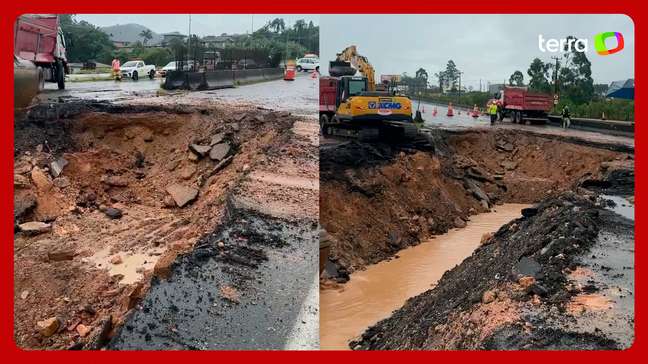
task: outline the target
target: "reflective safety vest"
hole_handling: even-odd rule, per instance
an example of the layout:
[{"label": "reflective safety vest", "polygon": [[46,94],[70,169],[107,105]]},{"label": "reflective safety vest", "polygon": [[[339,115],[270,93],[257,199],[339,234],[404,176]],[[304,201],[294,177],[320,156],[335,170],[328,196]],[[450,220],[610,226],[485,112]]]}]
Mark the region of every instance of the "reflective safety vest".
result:
[{"label": "reflective safety vest", "polygon": [[489,108],[489,114],[493,115],[497,114],[497,110],[498,108],[496,104],[494,103],[492,103]]}]

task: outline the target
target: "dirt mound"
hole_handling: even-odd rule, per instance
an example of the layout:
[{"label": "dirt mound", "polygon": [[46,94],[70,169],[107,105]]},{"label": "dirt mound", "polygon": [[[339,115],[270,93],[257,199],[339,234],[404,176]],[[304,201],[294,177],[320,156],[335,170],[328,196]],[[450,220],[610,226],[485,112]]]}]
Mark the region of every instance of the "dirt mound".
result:
[{"label": "dirt mound", "polygon": [[[24,348],[92,348],[104,343],[112,330],[143,296],[152,274],[166,274],[176,255],[191,248],[195,241],[218,225],[222,218],[227,194],[275,141],[283,138],[296,120],[286,114],[247,108],[169,109],[157,107],[134,107],[84,103],[66,107],[68,118],[52,113],[17,122],[15,131],[14,210],[17,229],[14,239],[15,283],[15,337],[17,345]],[[214,142],[227,144],[227,157],[217,161],[199,153],[201,149],[209,150]],[[60,326],[52,336],[38,333],[37,322],[55,317]],[[184,187],[171,189],[175,184]]]},{"label": "dirt mound", "polygon": [[349,272],[391,257],[398,251],[408,246],[417,244],[432,235],[441,234],[455,227],[462,227],[472,214],[486,211],[501,202],[532,203],[575,187],[585,180],[603,180],[605,175],[622,167],[614,164],[623,164],[626,171],[633,171],[633,157],[606,145],[595,146],[561,138],[507,130],[450,132],[437,130],[430,136],[434,144],[432,150],[420,150],[412,146],[372,144],[353,142],[321,148],[320,171],[322,184],[320,202],[321,225],[334,237],[327,276],[342,282],[348,279]]},{"label": "dirt mound", "polygon": [[[435,288],[411,299],[389,318],[368,329],[359,340],[350,344],[352,349],[419,349],[615,349],[625,347],[632,341],[632,334],[619,338],[612,324],[606,327],[605,322],[622,322],[622,331],[629,332],[633,321],[633,314],[627,317],[620,313],[624,308],[606,311],[607,306],[585,305],[582,311],[575,313],[567,309],[574,304],[575,298],[609,288],[605,278],[578,281],[574,276],[586,266],[597,267],[600,262],[592,262],[590,256],[597,246],[603,244],[602,233],[615,232],[621,244],[634,246],[634,223],[602,208],[595,194],[582,194],[567,193],[557,197],[548,199],[533,208],[522,210],[524,217],[505,225],[457,267],[445,273]],[[600,327],[584,324],[587,320],[581,312],[603,310],[608,320],[601,320]],[[628,267],[617,267],[616,275]]]}]

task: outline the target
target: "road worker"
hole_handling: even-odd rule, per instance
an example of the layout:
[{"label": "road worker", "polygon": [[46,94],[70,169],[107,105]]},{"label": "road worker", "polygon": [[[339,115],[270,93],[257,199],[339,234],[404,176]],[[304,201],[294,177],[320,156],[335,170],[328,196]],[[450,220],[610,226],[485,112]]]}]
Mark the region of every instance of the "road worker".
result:
[{"label": "road worker", "polygon": [[492,102],[489,107],[488,110],[489,112],[491,125],[495,125],[494,124],[497,118],[498,108],[497,104],[496,102]]}]

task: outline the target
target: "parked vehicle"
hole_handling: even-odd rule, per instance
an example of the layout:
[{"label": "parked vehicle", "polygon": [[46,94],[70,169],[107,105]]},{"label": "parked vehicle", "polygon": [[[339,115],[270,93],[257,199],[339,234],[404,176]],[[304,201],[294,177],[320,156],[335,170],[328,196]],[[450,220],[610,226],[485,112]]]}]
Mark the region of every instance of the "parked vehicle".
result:
[{"label": "parked vehicle", "polygon": [[509,117],[513,123],[534,122],[539,122],[546,123],[548,119],[548,113],[551,109],[553,105],[553,99],[551,95],[547,94],[529,91],[527,87],[521,87],[505,86],[494,101],[497,102],[499,108],[498,113],[498,120],[503,120],[504,117]]},{"label": "parked vehicle", "polygon": [[[159,73],[162,77],[166,76],[167,72],[177,70],[179,62],[180,61],[171,61],[160,70]],[[188,71],[193,68],[194,62],[193,60],[183,62],[182,70],[187,71]]]},{"label": "parked vehicle", "polygon": [[24,60],[32,62],[37,68],[39,79],[39,89],[43,89],[45,81],[56,82],[59,89],[65,89],[65,75],[70,73],[66,56],[65,41],[64,37],[59,25],[59,18],[55,15],[47,15],[29,14],[18,17],[15,23],[14,32],[15,36],[14,51],[14,55]]},{"label": "parked vehicle", "polygon": [[148,75],[149,79],[154,79],[156,71],[154,65],[146,65],[144,61],[129,61],[120,66],[120,70],[123,78],[131,78],[136,82],[140,76],[144,76]]},{"label": "parked vehicle", "polygon": [[319,58],[309,57],[304,57],[306,58],[301,58],[297,60],[296,64],[296,68],[298,72],[307,71],[312,71],[314,70],[319,71]]}]

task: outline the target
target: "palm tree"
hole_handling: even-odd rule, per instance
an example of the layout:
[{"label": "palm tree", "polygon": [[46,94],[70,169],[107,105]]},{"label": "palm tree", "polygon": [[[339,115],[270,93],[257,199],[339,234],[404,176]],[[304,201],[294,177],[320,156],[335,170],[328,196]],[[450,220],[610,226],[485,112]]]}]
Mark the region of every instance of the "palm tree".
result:
[{"label": "palm tree", "polygon": [[276,33],[282,32],[285,28],[285,23],[283,19],[281,18],[276,18],[270,22],[269,27],[274,30],[275,34]]},{"label": "palm tree", "polygon": [[139,36],[143,38],[143,44],[146,45],[149,40],[153,38],[153,34],[151,30],[149,29],[143,29],[139,34]]}]

